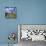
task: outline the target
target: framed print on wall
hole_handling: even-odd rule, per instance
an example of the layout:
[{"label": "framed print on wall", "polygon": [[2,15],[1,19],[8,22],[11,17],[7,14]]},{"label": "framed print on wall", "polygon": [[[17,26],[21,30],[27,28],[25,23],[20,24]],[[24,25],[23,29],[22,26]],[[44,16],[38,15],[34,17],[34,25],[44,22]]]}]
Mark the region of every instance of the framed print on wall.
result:
[{"label": "framed print on wall", "polygon": [[14,19],[16,18],[16,7],[5,7],[5,18],[11,19],[9,18]]}]

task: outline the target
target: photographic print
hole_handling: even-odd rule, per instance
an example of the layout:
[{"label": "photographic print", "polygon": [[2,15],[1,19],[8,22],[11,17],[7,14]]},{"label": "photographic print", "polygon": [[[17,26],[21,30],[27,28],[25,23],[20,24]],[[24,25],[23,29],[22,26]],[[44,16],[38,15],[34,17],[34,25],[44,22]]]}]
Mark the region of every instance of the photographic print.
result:
[{"label": "photographic print", "polygon": [[5,7],[5,18],[9,18],[7,19],[12,18],[14,18],[12,19],[16,18],[16,7]]}]

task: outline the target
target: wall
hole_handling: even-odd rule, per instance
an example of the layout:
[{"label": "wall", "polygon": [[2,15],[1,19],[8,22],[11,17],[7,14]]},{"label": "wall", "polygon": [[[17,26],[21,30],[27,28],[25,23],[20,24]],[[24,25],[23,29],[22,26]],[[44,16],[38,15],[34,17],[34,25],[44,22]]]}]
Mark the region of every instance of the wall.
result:
[{"label": "wall", "polygon": [[[17,25],[19,22],[19,18],[21,13],[19,12],[21,12],[20,9],[20,5],[18,0],[0,0],[0,44],[7,44],[8,42],[8,34],[11,32],[16,32],[16,35],[18,31],[17,30]],[[17,9],[17,18],[15,19],[6,19],[5,16],[5,7],[8,7],[6,6],[11,7],[16,7]],[[17,43],[17,40],[16,41]]]},{"label": "wall", "polygon": [[[12,31],[13,33],[13,31],[16,32],[17,32],[17,25],[20,24],[46,24],[46,0],[0,0],[0,44],[3,43],[8,43],[8,41],[7,37],[10,31],[11,32]],[[5,19],[4,15],[5,17],[5,10],[4,10],[6,6],[13,7],[15,6],[17,9],[17,18],[15,19]]]},{"label": "wall", "polygon": [[21,4],[22,10],[21,15],[22,13],[21,17],[20,22],[22,24],[46,24],[46,0],[22,0]]}]

